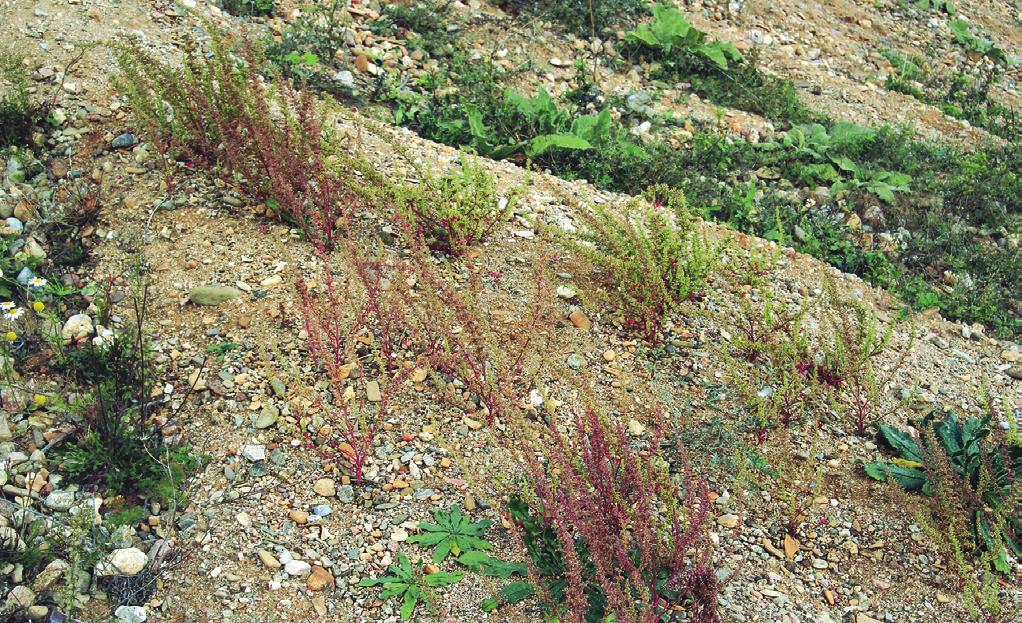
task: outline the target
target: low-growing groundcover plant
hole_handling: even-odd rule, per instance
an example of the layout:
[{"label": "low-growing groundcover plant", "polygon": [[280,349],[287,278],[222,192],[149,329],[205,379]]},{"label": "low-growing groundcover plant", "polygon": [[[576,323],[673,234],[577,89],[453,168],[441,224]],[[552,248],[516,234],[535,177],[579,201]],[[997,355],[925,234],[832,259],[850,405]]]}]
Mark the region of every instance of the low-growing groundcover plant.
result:
[{"label": "low-growing groundcover plant", "polygon": [[[1017,480],[1022,473],[1022,446],[989,414],[981,418],[956,416],[953,412],[931,414],[922,420],[913,434],[882,424],[878,427],[881,440],[898,455],[890,461],[873,462],[865,465],[866,474],[878,480],[892,480],[906,489],[934,497],[933,509],[939,523],[949,522],[967,527],[974,540],[972,544],[957,544],[967,549],[992,551],[994,567],[1002,573],[1010,573],[1009,557],[1022,558],[1022,490]],[[1013,424],[1006,422],[1009,431]]]},{"label": "low-growing groundcover plant", "polygon": [[710,506],[706,484],[686,469],[678,485],[667,472],[667,462],[656,453],[660,438],[658,433],[648,447],[637,449],[621,427],[608,424],[593,409],[575,415],[564,434],[551,426],[543,442],[546,463],[541,463],[531,451],[528,460],[528,484],[508,504],[515,531],[529,554],[531,586],[519,581],[508,585],[486,607],[518,601],[539,593],[550,615],[573,623],[598,623],[608,620],[637,623],[671,620],[674,610],[684,610],[692,621],[711,623],[719,621],[716,601],[718,582],[712,567],[712,552],[707,530]]},{"label": "low-growing groundcover plant", "polygon": [[493,523],[488,520],[472,522],[453,504],[448,512],[438,509],[434,511],[435,523],[421,522],[418,527],[424,532],[409,537],[408,542],[434,548],[432,558],[433,563],[443,562],[449,554],[457,558],[464,553],[490,549],[491,545],[481,537]]},{"label": "low-growing groundcover plant", "polygon": [[465,575],[460,572],[452,572],[438,571],[434,573],[425,573],[413,567],[404,553],[398,555],[398,562],[390,566],[388,570],[389,575],[378,578],[363,578],[358,585],[365,587],[382,586],[383,590],[380,594],[380,599],[401,598],[400,617],[403,622],[411,619],[420,601],[431,604],[432,589],[458,583]]}]

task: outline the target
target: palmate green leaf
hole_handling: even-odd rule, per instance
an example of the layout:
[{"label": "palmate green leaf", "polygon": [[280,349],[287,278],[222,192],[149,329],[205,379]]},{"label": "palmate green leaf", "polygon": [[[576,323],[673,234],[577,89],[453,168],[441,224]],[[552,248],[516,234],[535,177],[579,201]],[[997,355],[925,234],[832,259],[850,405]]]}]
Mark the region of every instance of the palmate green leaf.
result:
[{"label": "palmate green leaf", "polygon": [[586,141],[592,142],[596,142],[610,135],[611,119],[609,109],[605,109],[596,115],[585,115],[577,117],[572,123],[571,130],[571,134]]},{"label": "palmate green leaf", "polygon": [[728,67],[728,61],[723,50],[712,43],[700,45],[696,50],[697,52],[711,61],[718,66],[721,70],[726,70]]}]

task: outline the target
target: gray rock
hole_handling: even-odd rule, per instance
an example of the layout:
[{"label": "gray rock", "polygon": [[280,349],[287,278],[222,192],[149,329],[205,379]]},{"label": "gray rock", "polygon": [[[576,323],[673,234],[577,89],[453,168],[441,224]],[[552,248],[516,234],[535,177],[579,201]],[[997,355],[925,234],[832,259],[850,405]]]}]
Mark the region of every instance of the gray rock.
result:
[{"label": "gray rock", "polygon": [[350,485],[342,485],[338,487],[336,493],[339,500],[344,503],[354,503],[354,488]]},{"label": "gray rock", "polygon": [[111,146],[116,149],[120,149],[133,147],[138,142],[136,137],[131,133],[126,132],[119,135],[113,139]]},{"label": "gray rock", "polygon": [[279,416],[279,410],[275,407],[271,405],[265,405],[255,420],[254,427],[261,430],[269,428],[276,424]]},{"label": "gray rock", "polygon": [[128,606],[122,605],[115,610],[115,615],[120,622],[127,623],[144,623],[147,619],[148,614],[145,608],[141,606]]},{"label": "gray rock", "polygon": [[66,490],[55,490],[46,497],[43,502],[46,507],[52,510],[63,512],[69,510],[74,503],[75,499],[74,492]]}]

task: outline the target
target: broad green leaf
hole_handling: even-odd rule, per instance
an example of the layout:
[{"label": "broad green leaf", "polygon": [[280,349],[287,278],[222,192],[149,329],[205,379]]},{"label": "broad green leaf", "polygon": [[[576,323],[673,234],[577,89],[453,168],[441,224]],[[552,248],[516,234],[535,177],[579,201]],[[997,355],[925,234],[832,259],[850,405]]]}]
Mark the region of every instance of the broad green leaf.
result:
[{"label": "broad green leaf", "polygon": [[893,478],[899,485],[908,490],[913,491],[923,491],[928,481],[927,473],[919,469],[902,467],[890,463],[880,462],[875,462],[865,465],[867,475],[877,480],[887,481]]},{"label": "broad green leaf", "polygon": [[506,579],[517,573],[523,575],[527,573],[527,565],[520,563],[515,563],[503,561],[478,550],[466,552],[458,557],[458,562],[474,571],[488,576]]},{"label": "broad green leaf", "polygon": [[726,70],[728,67],[728,61],[723,51],[717,46],[712,43],[702,45],[697,48],[697,51],[717,65],[722,70]]},{"label": "broad green leaf", "polygon": [[860,172],[859,168],[853,161],[846,157],[842,156],[832,156],[830,160],[839,167],[842,171],[853,174],[853,176],[858,176]]},{"label": "broad green leaf", "polygon": [[611,124],[611,119],[609,109],[604,109],[597,115],[585,115],[577,117],[573,122],[571,128],[571,134],[588,142],[593,142],[601,140],[609,135]]},{"label": "broad green leaf", "polygon": [[534,137],[530,142],[526,150],[526,154],[531,158],[542,155],[553,149],[587,150],[592,148],[592,145],[586,140],[570,134],[548,134]]},{"label": "broad green leaf", "polygon": [[497,595],[486,599],[481,603],[481,607],[485,612],[490,612],[496,609],[503,603],[510,604],[518,603],[536,594],[535,586],[528,582],[513,582],[501,588]]},{"label": "broad green leaf", "polygon": [[876,181],[869,184],[868,188],[882,200],[887,203],[892,204],[896,202],[896,199],[892,187],[886,183]]},{"label": "broad green leaf", "polygon": [[443,561],[452,550],[455,544],[454,539],[448,537],[444,537],[434,551],[432,557],[432,561],[435,563],[439,563]]},{"label": "broad green leaf", "polygon": [[895,450],[902,458],[918,462],[922,462],[921,450],[916,442],[910,435],[890,426],[881,423],[878,428],[879,433],[883,440]]}]

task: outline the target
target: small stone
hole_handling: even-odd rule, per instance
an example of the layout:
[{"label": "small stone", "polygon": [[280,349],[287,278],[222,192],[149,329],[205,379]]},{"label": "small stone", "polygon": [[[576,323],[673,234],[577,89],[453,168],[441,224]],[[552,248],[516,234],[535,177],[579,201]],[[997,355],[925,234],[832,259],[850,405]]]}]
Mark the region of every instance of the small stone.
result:
[{"label": "small stone", "polygon": [[823,592],[824,597],[829,606],[833,607],[836,603],[836,598],[834,592],[826,588]]},{"label": "small stone", "polygon": [[91,318],[86,314],[76,314],[69,317],[63,326],[61,331],[61,335],[65,343],[77,342],[86,338],[92,334],[94,330],[93,324]]},{"label": "small stone", "polygon": [[316,494],[325,497],[334,497],[336,494],[336,486],[334,480],[326,478],[321,478],[314,483],[313,490]]},{"label": "small stone", "polygon": [[43,605],[33,605],[27,609],[26,613],[30,621],[41,621],[45,620],[49,612],[48,606]]},{"label": "small stone", "polygon": [[75,499],[74,492],[65,490],[54,490],[45,498],[43,502],[46,507],[52,510],[63,512],[69,510],[74,503]]},{"label": "small stone", "polygon": [[381,390],[378,381],[369,381],[366,385],[367,400],[371,402],[380,402],[382,398]]},{"label": "small stone", "polygon": [[733,529],[737,527],[739,521],[739,517],[734,514],[727,514],[720,516],[717,520],[718,524],[723,527],[729,529]]},{"label": "small stone", "polygon": [[148,563],[147,555],[139,549],[134,547],[115,549],[109,556],[107,569],[112,566],[112,572],[105,575],[114,575],[118,573],[127,576],[133,576],[142,571]]},{"label": "small stone", "polygon": [[407,531],[400,528],[393,531],[391,535],[391,540],[397,542],[403,542],[408,540],[409,536]]},{"label": "small stone", "polygon": [[147,619],[148,614],[146,608],[141,606],[131,606],[123,605],[118,607],[115,613],[116,618],[122,623],[144,623]]},{"label": "small stone", "polygon": [[855,623],[882,623],[879,621],[869,616],[862,612],[857,612],[855,619]]},{"label": "small stone", "polygon": [[783,547],[785,555],[788,559],[792,559],[798,552],[800,548],[800,543],[789,535],[785,535],[783,541]]},{"label": "small stone", "polygon": [[576,353],[570,354],[567,359],[567,364],[571,369],[575,370],[579,370],[583,367],[585,362],[583,358]]},{"label": "small stone", "polygon": [[255,428],[260,430],[270,428],[276,424],[279,416],[279,410],[275,407],[271,405],[265,405],[261,411],[254,424]]},{"label": "small stone", "polygon": [[628,431],[631,435],[636,436],[641,436],[645,431],[645,427],[642,423],[632,417],[627,424]]},{"label": "small stone", "polygon": [[307,580],[307,585],[308,589],[315,592],[319,592],[335,586],[335,580],[331,573],[324,568],[318,565],[314,565]]},{"label": "small stone", "polygon": [[275,274],[260,281],[260,286],[265,287],[272,287],[278,285],[283,281],[282,277],[278,274]]},{"label": "small stone", "polygon": [[605,361],[610,362],[614,361],[616,357],[616,352],[612,350],[608,350],[603,353],[603,357]]},{"label": "small stone", "polygon": [[111,146],[116,149],[121,149],[133,147],[137,142],[137,138],[131,133],[126,132],[119,135],[112,140]]},{"label": "small stone", "polygon": [[309,563],[299,560],[291,560],[285,564],[284,569],[287,574],[296,577],[304,577],[310,574],[311,570],[311,566]]},{"label": "small stone", "polygon": [[580,310],[572,312],[569,316],[569,319],[576,328],[583,330],[588,330],[591,328],[592,324],[588,317]]},{"label": "small stone", "polygon": [[576,294],[575,290],[569,287],[561,285],[556,288],[556,292],[557,296],[563,299],[568,300],[575,298]]},{"label": "small stone", "polygon": [[337,489],[337,494],[338,500],[344,503],[354,503],[354,488],[350,485],[342,485]]},{"label": "small stone", "polygon": [[820,570],[827,569],[828,565],[827,561],[819,558],[815,558],[812,562],[812,568]]},{"label": "small stone", "polygon": [[295,509],[291,509],[288,514],[290,519],[297,524],[302,525],[307,524],[309,515],[306,511]]},{"label": "small stone", "polygon": [[241,451],[242,456],[252,462],[264,461],[266,457],[265,450],[265,445],[259,444],[246,444]]},{"label": "small stone", "polygon": [[282,565],[276,557],[271,552],[261,549],[257,551],[257,555],[263,565],[267,568],[273,570],[280,569]]}]

